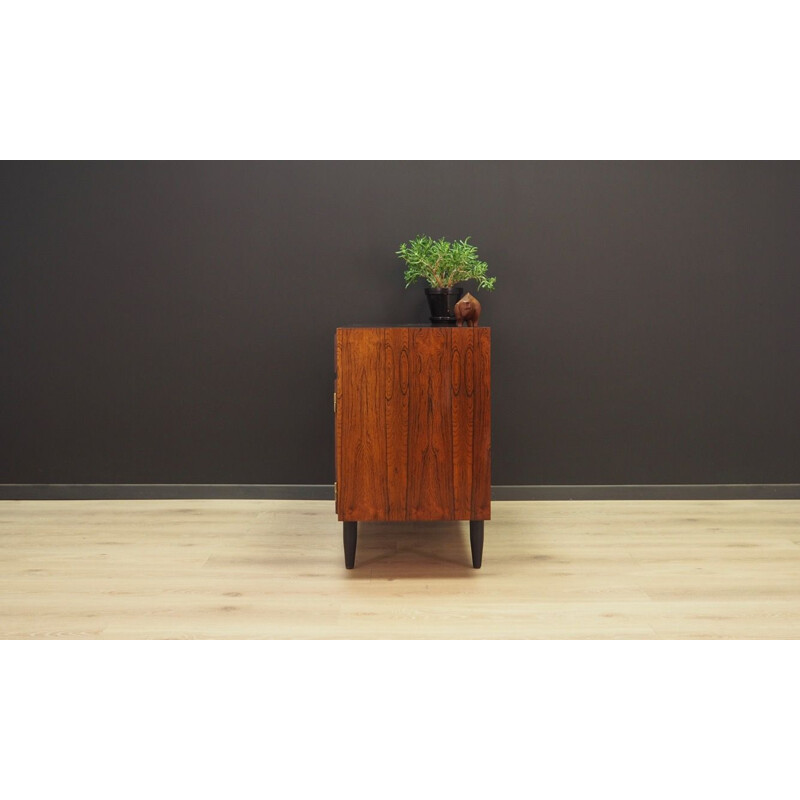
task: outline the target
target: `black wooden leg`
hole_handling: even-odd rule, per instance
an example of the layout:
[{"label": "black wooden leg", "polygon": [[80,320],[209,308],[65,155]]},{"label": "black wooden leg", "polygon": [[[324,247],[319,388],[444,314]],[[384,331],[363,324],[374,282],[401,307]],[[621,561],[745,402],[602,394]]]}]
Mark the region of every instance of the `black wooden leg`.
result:
[{"label": "black wooden leg", "polygon": [[354,568],[357,539],[357,522],[343,522],[343,537],[345,560],[345,565],[348,570]]},{"label": "black wooden leg", "polygon": [[470,540],[472,555],[473,567],[477,569],[481,567],[484,538],[484,521],[476,521],[470,520]]}]

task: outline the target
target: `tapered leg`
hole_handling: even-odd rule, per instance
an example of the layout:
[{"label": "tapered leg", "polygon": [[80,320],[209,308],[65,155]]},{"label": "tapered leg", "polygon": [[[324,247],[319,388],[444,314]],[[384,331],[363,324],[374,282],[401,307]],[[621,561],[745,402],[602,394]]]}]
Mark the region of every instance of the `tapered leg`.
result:
[{"label": "tapered leg", "polygon": [[343,537],[345,561],[345,565],[348,570],[354,568],[357,539],[357,522],[343,522]]},{"label": "tapered leg", "polygon": [[471,546],[473,567],[477,569],[481,567],[484,538],[484,521],[478,521],[470,520],[470,542]]}]

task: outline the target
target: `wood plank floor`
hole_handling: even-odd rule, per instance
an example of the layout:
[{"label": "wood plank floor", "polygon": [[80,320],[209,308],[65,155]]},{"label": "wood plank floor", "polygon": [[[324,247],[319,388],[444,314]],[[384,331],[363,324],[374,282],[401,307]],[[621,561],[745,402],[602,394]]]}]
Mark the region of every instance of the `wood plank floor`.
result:
[{"label": "wood plank floor", "polygon": [[800,639],[800,500],[493,502],[481,570],[471,568],[468,523],[361,524],[355,570],[344,570],[340,524],[329,501],[221,500],[146,501],[0,501],[0,638],[131,639],[200,638],[223,639],[613,639]]}]

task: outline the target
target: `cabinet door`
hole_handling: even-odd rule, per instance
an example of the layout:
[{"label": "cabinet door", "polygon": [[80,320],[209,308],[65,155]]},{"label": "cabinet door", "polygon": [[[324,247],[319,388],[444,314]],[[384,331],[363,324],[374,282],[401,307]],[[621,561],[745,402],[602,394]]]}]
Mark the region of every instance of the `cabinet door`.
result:
[{"label": "cabinet door", "polygon": [[337,509],[339,519],[359,521],[407,519],[409,395],[409,330],[404,328],[337,329],[337,412],[336,419]]},{"label": "cabinet door", "polygon": [[389,504],[387,446],[387,410],[384,365],[384,329],[337,329],[337,464],[338,509],[339,519],[359,521],[387,519]]},{"label": "cabinet door", "polygon": [[337,334],[337,393],[336,446],[339,520],[396,520],[489,519],[490,507],[490,329],[410,328],[338,329]]}]

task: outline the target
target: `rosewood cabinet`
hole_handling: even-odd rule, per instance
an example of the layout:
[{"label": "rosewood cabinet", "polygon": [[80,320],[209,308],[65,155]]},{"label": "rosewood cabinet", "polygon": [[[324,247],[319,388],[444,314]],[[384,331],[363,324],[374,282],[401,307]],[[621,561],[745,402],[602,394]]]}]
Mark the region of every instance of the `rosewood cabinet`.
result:
[{"label": "rosewood cabinet", "polygon": [[469,520],[473,567],[481,567],[484,521],[490,519],[491,493],[490,462],[491,433],[490,414],[490,355],[491,333],[490,328],[410,327],[350,327],[336,330],[336,378],[334,402],[336,433],[336,509],[343,528],[346,568],[354,567],[358,521]]}]

